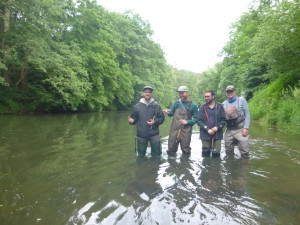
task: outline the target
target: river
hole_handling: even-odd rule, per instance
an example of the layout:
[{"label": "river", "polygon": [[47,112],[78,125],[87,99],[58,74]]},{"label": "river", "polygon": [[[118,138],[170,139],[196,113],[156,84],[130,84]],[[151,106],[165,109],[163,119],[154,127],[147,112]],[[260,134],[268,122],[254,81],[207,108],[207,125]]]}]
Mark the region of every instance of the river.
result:
[{"label": "river", "polygon": [[299,138],[253,122],[250,130],[251,140],[251,155],[249,159],[241,159],[237,150],[234,157],[226,157],[223,144],[220,159],[202,158],[198,127],[194,127],[191,146],[193,151],[190,157],[181,154],[180,149],[176,156],[169,157],[166,153],[168,133],[171,119],[167,118],[161,129],[163,153],[160,158],[150,158],[149,148],[145,160],[137,160],[134,149],[135,127],[128,124],[127,119],[128,112],[109,112],[105,113],[51,115],[0,115],[0,220],[2,225],[30,225],[37,224],[52,225],[135,224],[242,224],[300,224],[300,163]]}]

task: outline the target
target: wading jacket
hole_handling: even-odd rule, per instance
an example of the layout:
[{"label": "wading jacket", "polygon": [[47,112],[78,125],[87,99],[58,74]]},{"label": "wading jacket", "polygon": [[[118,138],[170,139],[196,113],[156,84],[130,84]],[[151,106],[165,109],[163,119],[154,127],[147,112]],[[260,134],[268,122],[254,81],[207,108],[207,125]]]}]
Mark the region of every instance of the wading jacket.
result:
[{"label": "wading jacket", "polygon": [[[223,106],[225,110],[229,107],[234,107],[239,110],[238,111],[239,114],[245,117],[245,122],[244,120],[243,128],[249,129],[250,125],[250,115],[247,103],[245,99],[246,98],[236,96],[237,98],[238,99],[231,103],[228,102],[228,99],[223,102]],[[227,123],[227,127],[228,129],[228,125]]]},{"label": "wading jacket", "polygon": [[[208,128],[209,121],[207,105],[205,104],[204,104],[200,106],[198,113],[198,118],[197,122],[200,128],[200,139],[203,140],[210,140],[210,135],[207,131],[211,128],[209,126]],[[225,111],[222,105],[223,104],[216,103],[215,107],[216,107],[215,115],[214,119],[215,121],[215,125],[218,129],[218,130],[215,134],[214,139],[217,140],[222,140],[223,138],[223,132],[222,130],[223,128],[226,124],[226,116]]]},{"label": "wading jacket", "polygon": [[[161,108],[152,98],[148,105],[146,104],[144,98],[142,98],[134,107],[131,116],[134,120],[134,123],[130,124],[132,125],[137,124],[137,136],[143,138],[148,138],[152,136],[160,134],[159,133],[159,128],[158,126],[163,123],[165,118]],[[147,123],[148,120],[153,119],[153,117],[155,122],[153,126],[149,126]]]}]

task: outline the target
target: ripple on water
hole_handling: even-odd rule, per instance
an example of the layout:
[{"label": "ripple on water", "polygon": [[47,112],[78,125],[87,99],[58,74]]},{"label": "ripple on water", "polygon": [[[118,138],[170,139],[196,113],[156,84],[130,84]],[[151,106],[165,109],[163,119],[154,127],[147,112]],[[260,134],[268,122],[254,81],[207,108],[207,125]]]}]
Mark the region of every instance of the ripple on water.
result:
[{"label": "ripple on water", "polygon": [[[151,182],[155,182],[158,186],[150,188],[145,187],[140,191],[136,188],[123,195],[123,197],[132,199],[132,204],[126,205],[115,200],[108,202],[105,206],[99,207],[97,202],[88,204],[73,215],[68,224],[259,224],[256,219],[261,217],[262,209],[258,206],[254,200],[249,197],[247,187],[247,169],[248,164],[234,158],[229,160],[223,159],[203,159],[199,161],[198,157],[185,157],[179,153],[176,157],[169,157],[165,154],[160,161],[151,161],[147,160],[144,165],[140,165],[143,172],[146,177],[148,168],[150,173],[153,168],[157,166],[157,176]],[[140,181],[139,185],[149,184],[146,178],[145,181]]]}]

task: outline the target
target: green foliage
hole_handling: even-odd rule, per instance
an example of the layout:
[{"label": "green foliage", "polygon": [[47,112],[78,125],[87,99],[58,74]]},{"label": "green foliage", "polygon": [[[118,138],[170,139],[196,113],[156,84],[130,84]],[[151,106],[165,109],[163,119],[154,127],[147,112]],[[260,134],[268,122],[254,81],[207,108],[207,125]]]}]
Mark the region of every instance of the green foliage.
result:
[{"label": "green foliage", "polygon": [[283,76],[287,73],[299,74],[300,58],[300,38],[299,40],[300,32],[300,26],[299,22],[300,18],[300,1],[282,1],[272,8],[270,8],[265,12],[263,22],[258,28],[258,32],[255,36],[250,51],[252,55],[251,59],[255,62],[262,64],[266,64],[268,69],[267,74],[268,78],[272,80],[276,79],[279,76]]},{"label": "green foliage", "polygon": [[2,86],[6,85],[5,79],[2,77],[0,77],[0,86]]},{"label": "green foliage", "polygon": [[32,94],[33,93],[28,90],[21,90],[17,88],[13,87],[14,88],[8,88],[10,87],[6,86],[0,89],[0,113],[16,113],[14,112],[23,113],[27,113],[31,111],[35,111],[35,106],[32,102]]},{"label": "green foliage", "polygon": [[173,95],[174,100],[178,98],[178,94],[179,93],[175,92],[178,88],[179,87],[183,85],[188,87],[190,92],[190,98],[198,105],[202,104],[201,103],[202,96],[203,96],[201,87],[199,86],[200,82],[199,77],[200,79],[200,74],[184,70],[179,70],[173,69],[173,73],[174,73],[176,79],[176,83],[174,85],[173,90],[174,94]]},{"label": "green foliage", "polygon": [[223,49],[224,60],[201,74],[170,68],[166,61],[161,47],[151,39],[153,34],[149,23],[131,11],[121,14],[108,12],[94,0],[37,0],[15,1],[5,0],[0,3],[0,40],[1,44],[0,55],[0,112],[5,113],[88,111],[99,110],[119,110],[130,109],[141,98],[143,86],[149,85],[154,88],[154,99],[163,107],[170,107],[173,101],[178,98],[176,89],[183,84],[189,87],[192,99],[199,105],[204,103],[203,94],[208,88],[216,91],[218,103],[227,98],[224,92],[226,85],[236,85],[237,94],[248,98],[252,118],[262,120],[269,124],[275,124],[293,133],[299,133],[300,115],[299,105],[300,71],[300,1],[275,1],[261,0],[240,17],[232,26],[229,41]]},{"label": "green foliage", "polygon": [[296,134],[300,134],[300,98],[300,88],[284,88],[283,86],[282,78],[279,78],[271,84],[257,93],[255,95],[250,101],[249,106],[250,112],[252,119],[264,121],[267,124],[277,125],[282,128],[286,131]]},{"label": "green foliage", "polygon": [[300,32],[300,1],[277,1],[261,0],[259,3],[251,7],[248,12],[243,14],[236,22],[232,24],[232,28],[229,41],[223,49],[224,60],[210,69],[201,74],[197,80],[199,89],[212,89],[216,91],[218,99],[222,100],[226,99],[224,91],[226,86],[231,84],[237,87],[237,95],[243,95],[247,100],[251,99],[249,105],[252,119],[258,119],[263,121],[268,124],[277,125],[291,132],[299,133],[299,119],[300,115],[299,106],[299,98],[298,93],[300,85]]},{"label": "green foliage", "polygon": [[151,40],[152,32],[149,24],[141,19],[139,15],[135,14],[131,11],[127,11],[123,17],[120,17],[120,15],[116,14],[116,18],[113,22],[120,33],[121,43],[122,43],[117,56],[118,61],[121,66],[126,65],[130,74],[129,80],[131,81],[135,91],[134,94],[133,102],[138,101],[141,96],[141,91],[145,85],[149,85],[153,87],[155,91],[154,96],[157,101],[163,106],[169,105],[170,97],[172,95],[171,90],[173,86],[173,76],[169,67],[167,64],[160,46]]},{"label": "green foliage", "polygon": [[1,58],[0,63],[0,86],[7,86],[8,91],[4,93],[2,100],[2,111],[16,112],[41,111],[52,112],[106,110],[117,110],[128,109],[138,100],[143,86],[152,85],[157,91],[157,96],[165,106],[171,101],[171,88],[174,82],[170,67],[166,63],[161,47],[151,39],[153,33],[148,23],[142,20],[140,16],[129,11],[123,15],[109,12],[97,4],[95,0],[77,0],[73,1],[65,0],[41,0],[11,1],[5,0],[5,5],[1,3],[0,12],[0,25],[3,29],[0,33],[0,40],[2,44],[0,51]]},{"label": "green foliage", "polygon": [[291,89],[289,90],[284,93],[284,96],[279,103],[277,113],[278,123],[280,127],[284,128],[284,130],[290,133],[295,134],[300,134],[300,113],[299,115],[300,109],[300,89],[298,88],[293,89],[295,90]]},{"label": "green foliage", "polygon": [[254,97],[250,100],[249,105],[250,112],[252,120],[253,119],[263,119],[267,122],[271,124],[276,124],[277,122],[275,117],[274,116],[276,111],[278,107],[278,103],[281,97],[283,91],[283,87],[281,79],[278,79],[271,84],[264,88],[260,91],[256,93]]}]

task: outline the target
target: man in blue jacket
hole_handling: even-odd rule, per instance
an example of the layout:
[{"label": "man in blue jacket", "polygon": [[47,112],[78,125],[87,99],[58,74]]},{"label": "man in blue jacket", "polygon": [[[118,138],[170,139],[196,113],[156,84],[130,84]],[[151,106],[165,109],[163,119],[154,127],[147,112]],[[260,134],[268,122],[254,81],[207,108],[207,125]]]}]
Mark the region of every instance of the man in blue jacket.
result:
[{"label": "man in blue jacket", "polygon": [[224,109],[225,109],[227,124],[227,128],[225,134],[225,148],[228,155],[234,155],[234,146],[237,145],[242,157],[249,157],[250,146],[249,145],[249,136],[248,132],[250,124],[250,115],[247,104],[246,100],[242,97],[236,96],[235,86],[229,85],[226,89],[226,94],[228,98],[223,102]]},{"label": "man in blue jacket", "polygon": [[161,145],[159,133],[159,126],[163,123],[165,118],[161,108],[154,100],[152,97],[153,95],[153,88],[149,86],[145,86],[143,90],[143,96],[140,100],[134,107],[131,115],[127,117],[130,125],[134,125],[137,124],[137,149],[139,158],[145,156],[148,144],[148,141],[150,141],[151,147],[151,156],[160,156],[162,152],[161,149]]},{"label": "man in blue jacket", "polygon": [[212,153],[212,157],[219,157],[221,149],[221,141],[223,138],[223,128],[226,124],[226,117],[224,107],[220,104],[215,102],[215,92],[212,90],[207,90],[204,96],[206,103],[200,106],[198,113],[198,124],[200,128],[200,138],[202,142],[202,156],[210,156],[210,153]]}]

